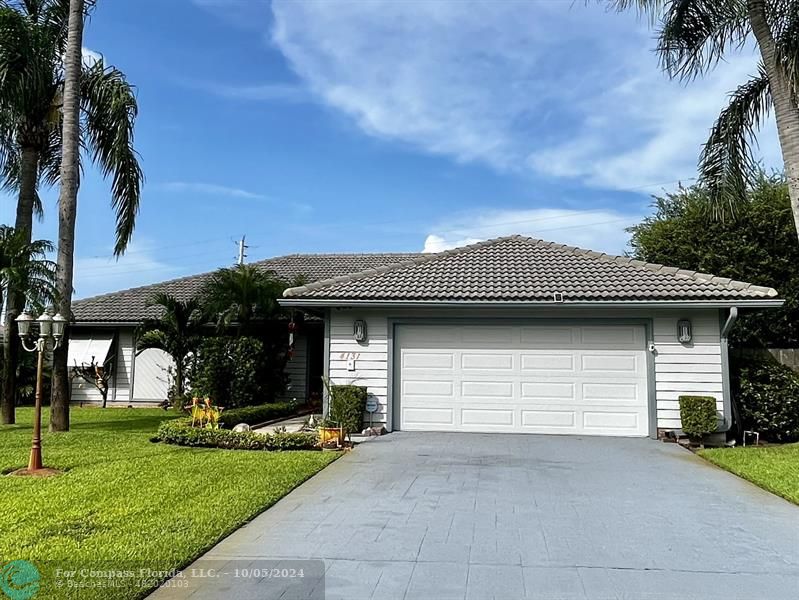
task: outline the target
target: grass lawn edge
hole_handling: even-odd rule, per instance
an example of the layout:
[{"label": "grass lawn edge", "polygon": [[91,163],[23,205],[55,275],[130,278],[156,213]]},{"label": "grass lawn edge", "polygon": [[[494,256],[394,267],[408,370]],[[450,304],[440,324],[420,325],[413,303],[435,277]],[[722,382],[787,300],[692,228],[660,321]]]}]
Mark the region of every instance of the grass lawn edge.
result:
[{"label": "grass lawn edge", "polygon": [[[796,453],[799,458],[799,444],[787,444],[780,446],[727,448],[699,449],[695,454],[712,465],[736,476],[761,489],[793,504],[799,506],[799,468],[794,467],[795,473],[789,472],[785,473],[779,461],[768,461],[768,457],[772,458],[776,455],[779,459],[781,453],[790,454]],[[793,457],[789,456],[783,461],[787,464],[791,463]],[[740,456],[746,456],[747,460],[740,460]]]}]

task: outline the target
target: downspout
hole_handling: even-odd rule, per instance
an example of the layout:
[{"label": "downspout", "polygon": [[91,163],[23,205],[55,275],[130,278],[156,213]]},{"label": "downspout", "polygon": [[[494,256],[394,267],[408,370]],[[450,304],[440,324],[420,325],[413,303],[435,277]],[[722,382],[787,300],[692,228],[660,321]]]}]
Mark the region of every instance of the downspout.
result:
[{"label": "downspout", "polygon": [[729,335],[738,318],[738,311],[737,307],[730,307],[728,316],[721,329],[720,342],[722,369],[722,381],[723,407],[724,413],[722,426],[716,431],[720,433],[727,433],[732,427],[733,419],[732,394],[729,363],[729,349],[728,347]]}]

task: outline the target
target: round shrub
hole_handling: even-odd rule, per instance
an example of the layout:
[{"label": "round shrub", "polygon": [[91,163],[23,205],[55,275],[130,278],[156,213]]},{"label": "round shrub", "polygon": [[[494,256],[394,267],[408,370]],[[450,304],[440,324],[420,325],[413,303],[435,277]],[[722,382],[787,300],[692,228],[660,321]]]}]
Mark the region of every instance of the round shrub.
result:
[{"label": "round shrub", "polygon": [[745,430],[759,431],[765,439],[773,442],[786,443],[799,441],[799,375],[786,366],[780,364],[769,356],[747,356],[736,359],[733,365],[734,381],[734,388],[741,411],[742,422]]},{"label": "round shrub", "polygon": [[700,439],[716,430],[717,425],[716,406],[716,401],[714,397],[704,396],[680,396],[679,400],[681,423],[683,432],[693,439]]}]

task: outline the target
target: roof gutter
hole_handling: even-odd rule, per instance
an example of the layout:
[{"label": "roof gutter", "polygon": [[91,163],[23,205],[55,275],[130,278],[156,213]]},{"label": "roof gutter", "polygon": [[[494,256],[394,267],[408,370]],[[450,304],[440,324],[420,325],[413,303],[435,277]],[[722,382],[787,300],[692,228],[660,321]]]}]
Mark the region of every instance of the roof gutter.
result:
[{"label": "roof gutter", "polygon": [[295,298],[290,297],[278,299],[279,305],[289,307],[360,307],[383,308],[432,307],[518,307],[522,308],[539,307],[654,307],[689,308],[780,307],[786,302],[781,299],[721,300],[639,300],[617,301],[571,301],[555,302],[550,300],[542,301],[509,301],[505,300],[491,301],[451,300],[440,301],[432,300],[370,300]]},{"label": "roof gutter", "polygon": [[722,326],[720,336],[720,344],[722,364],[722,380],[723,404],[724,412],[722,425],[717,431],[721,433],[727,433],[732,427],[733,422],[732,401],[732,394],[729,361],[729,335],[737,320],[738,316],[738,307],[731,307],[726,320]]}]

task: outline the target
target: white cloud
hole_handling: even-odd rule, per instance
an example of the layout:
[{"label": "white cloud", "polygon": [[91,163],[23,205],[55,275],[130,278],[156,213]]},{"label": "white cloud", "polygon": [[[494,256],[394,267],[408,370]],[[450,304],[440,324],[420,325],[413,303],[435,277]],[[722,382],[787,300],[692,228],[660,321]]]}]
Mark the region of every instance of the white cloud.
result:
[{"label": "white cloud", "polygon": [[85,47],[82,47],[82,59],[84,66],[88,67],[92,67],[99,61],[104,59],[103,55],[100,53]]},{"label": "white cloud", "polygon": [[230,186],[201,182],[170,181],[159,185],[160,188],[168,191],[184,193],[184,192],[218,196],[223,196],[247,199],[268,200],[267,196],[240,188]]},{"label": "white cloud", "polygon": [[[371,135],[407,143],[431,153],[449,156],[459,161],[479,161],[498,169],[580,179],[594,186],[625,189],[692,177],[702,142],[730,90],[754,70],[755,59],[750,52],[734,57],[707,78],[685,86],[662,75],[652,50],[652,33],[630,14],[615,14],[591,3],[569,2],[397,2],[389,1],[299,2],[275,0],[273,41],[311,91],[324,102],[352,117],[361,129]],[[768,163],[779,156],[770,128],[761,139]]]},{"label": "white cloud", "polygon": [[497,237],[518,234],[569,244],[588,249],[606,252],[610,254],[623,254],[629,236],[624,229],[641,221],[641,215],[620,212],[608,209],[578,210],[551,208],[524,210],[497,210],[457,215],[430,228],[424,243],[423,252],[437,252]]},{"label": "white cloud", "polygon": [[299,212],[309,212],[314,208],[306,203],[287,201],[274,197],[237,187],[204,182],[178,181],[171,181],[155,185],[158,188],[169,192],[198,194],[213,197],[225,197],[259,201],[271,204],[279,204],[284,207],[290,208]]},{"label": "white cloud", "polygon": [[178,275],[179,268],[157,258],[156,247],[149,241],[140,239],[129,244],[126,254],[118,259],[113,258],[113,249],[109,247],[105,256],[76,257],[75,262],[74,279],[75,299],[82,298],[165,280]]},{"label": "white cloud", "polygon": [[216,96],[235,100],[254,101],[284,102],[289,103],[307,102],[313,99],[305,88],[297,84],[273,82],[248,85],[238,85],[215,82],[183,82],[187,87],[200,90]]}]

